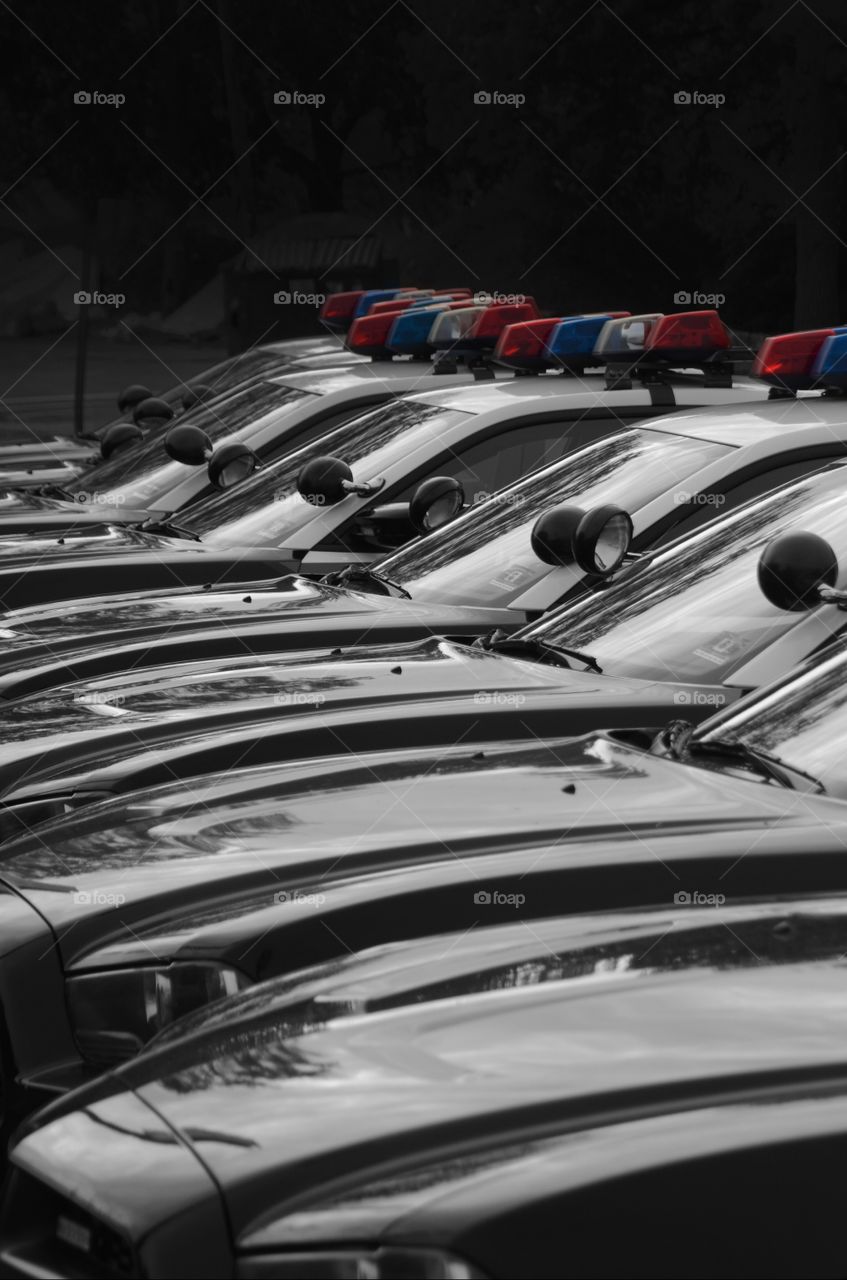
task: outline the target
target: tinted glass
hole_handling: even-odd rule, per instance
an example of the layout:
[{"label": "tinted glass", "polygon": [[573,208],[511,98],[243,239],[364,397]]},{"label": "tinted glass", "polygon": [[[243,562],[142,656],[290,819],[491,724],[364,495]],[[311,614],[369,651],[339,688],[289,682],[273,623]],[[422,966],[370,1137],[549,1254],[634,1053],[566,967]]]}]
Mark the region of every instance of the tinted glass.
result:
[{"label": "tinted glass", "polygon": [[284,547],[289,538],[315,517],[316,509],[299,496],[296,487],[297,476],[305,463],[319,456],[337,456],[358,470],[357,478],[368,479],[379,474],[390,459],[383,451],[390,450],[403,434],[424,423],[428,424],[427,439],[470,415],[410,400],[395,400],[350,420],[264,468],[230,494],[214,496],[198,504],[181,523],[205,537],[207,541],[230,546],[255,546]]},{"label": "tinted glass", "polygon": [[644,569],[627,569],[617,582],[520,633],[589,652],[608,673],[654,679],[717,683],[797,622],[799,617],[770,604],[757,586],[757,562],[765,545],[793,525],[820,535],[834,547],[840,562],[847,565],[847,521],[844,517],[844,493],[847,474],[839,469],[775,492],[692,536],[680,548],[666,552]]},{"label": "tinted glass", "polygon": [[571,501],[586,510],[612,501],[634,512],[729,451],[726,446],[634,427],[613,434],[500,492],[439,531],[380,562],[379,572],[408,589],[414,599],[473,605],[506,605],[550,570],[534,556],[530,543],[531,528],[539,515],[557,505]]}]

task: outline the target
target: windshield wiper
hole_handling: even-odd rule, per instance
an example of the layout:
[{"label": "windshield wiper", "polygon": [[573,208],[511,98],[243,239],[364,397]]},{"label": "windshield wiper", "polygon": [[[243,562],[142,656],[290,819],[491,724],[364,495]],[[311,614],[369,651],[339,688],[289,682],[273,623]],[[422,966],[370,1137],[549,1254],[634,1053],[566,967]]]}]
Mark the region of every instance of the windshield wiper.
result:
[{"label": "windshield wiper", "polygon": [[[321,578],[321,582],[329,585],[354,587],[359,586],[367,587],[375,585],[380,588],[389,588],[405,599],[412,599],[411,595],[405,588],[376,572],[367,565],[359,564],[350,564],[341,570],[332,572]],[[384,589],[381,594],[389,594]]]},{"label": "windshield wiper", "polygon": [[201,541],[200,536],[185,528],[173,522],[167,516],[161,519],[149,518],[139,523],[134,524],[128,527],[140,532],[158,534],[197,541]]},{"label": "windshield wiper", "polygon": [[570,667],[569,658],[582,662],[586,667],[598,674],[603,674],[602,668],[592,656],[576,650],[552,644],[537,638],[524,639],[512,637],[498,628],[493,632],[476,640],[473,646],[518,657],[528,657],[552,665]]},{"label": "windshield wiper", "polygon": [[797,789],[791,775],[802,778],[811,783],[817,792],[824,793],[826,788],[816,777],[784,762],[780,758],[769,755],[743,742],[706,741],[702,742],[689,740],[685,743],[684,752],[678,758],[682,758],[686,755],[693,760],[698,757],[711,756],[730,762],[735,762],[746,766],[770,781],[774,781],[788,789]]}]

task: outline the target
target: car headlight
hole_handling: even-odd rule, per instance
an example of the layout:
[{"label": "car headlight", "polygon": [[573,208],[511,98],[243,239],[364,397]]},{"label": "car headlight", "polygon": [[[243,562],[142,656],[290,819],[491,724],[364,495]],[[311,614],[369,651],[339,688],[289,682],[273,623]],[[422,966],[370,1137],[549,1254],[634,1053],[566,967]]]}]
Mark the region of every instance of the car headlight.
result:
[{"label": "car headlight", "polygon": [[185,1014],[233,994],[251,982],[234,968],[211,962],[190,962],[99,972],[71,977],[66,982],[68,1008],[77,1047],[85,1060],[103,1069],[116,1065],[135,1055],[153,1036]]},{"label": "car headlight", "polygon": [[443,1251],[419,1248],[388,1247],[374,1250],[345,1249],[311,1252],[280,1252],[262,1255],[243,1255],[238,1259],[236,1274],[240,1280],[361,1280],[396,1280],[397,1276],[409,1280],[483,1280],[483,1273],[471,1265]]}]

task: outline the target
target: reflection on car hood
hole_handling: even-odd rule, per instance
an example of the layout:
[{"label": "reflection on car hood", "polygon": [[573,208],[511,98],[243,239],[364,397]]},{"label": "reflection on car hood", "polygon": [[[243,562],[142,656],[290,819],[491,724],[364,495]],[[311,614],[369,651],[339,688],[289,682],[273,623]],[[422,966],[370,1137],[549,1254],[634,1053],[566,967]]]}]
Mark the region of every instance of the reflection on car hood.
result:
[{"label": "reflection on car hood", "polygon": [[[403,743],[456,740],[452,730],[439,723],[447,699],[453,715],[463,713],[476,724],[492,716],[492,739],[513,719],[519,732],[531,733],[537,707],[546,700],[558,707],[557,735],[636,722],[640,725],[662,724],[675,714],[677,686],[629,678],[621,679],[537,664],[449,640],[432,638],[408,644],[263,658],[241,657],[122,672],[117,676],[71,685],[0,706],[0,797],[7,801],[38,797],[61,790],[133,787],[131,771],[150,767],[149,753],[157,748],[181,758],[164,777],[189,776],[219,767],[203,757],[214,734],[218,751],[228,750],[234,767],[241,761],[246,747],[264,735],[268,750],[280,761],[338,752],[344,741],[336,732],[336,713],[353,716],[368,733],[367,750],[378,744],[385,715],[404,720],[403,708],[415,709],[416,723],[403,725]],[[292,733],[274,749],[270,741],[287,720]],[[299,728],[324,740],[305,747]]]},{"label": "reflection on car hood", "polygon": [[[511,1141],[532,1125],[571,1133],[557,1154],[575,1188],[590,1169],[611,1176],[615,1158],[624,1172],[636,1161],[657,1158],[656,1137],[696,1110],[704,1117],[696,1147],[702,1147],[709,1121],[718,1127],[717,1144],[731,1144],[731,1129],[784,1124],[766,1090],[779,1086],[783,1107],[792,1097],[810,1107],[807,1073],[843,1073],[847,1027],[841,962],[834,956],[816,962],[661,971],[635,979],[626,971],[516,986],[362,1017],[331,1018],[300,1032],[282,1019],[257,1018],[209,1041],[185,1044],[131,1062],[92,1093],[95,1107],[117,1127],[140,1098],[175,1130],[222,1187],[237,1243],[284,1235],[286,1203],[343,1175],[353,1175],[359,1185],[384,1173],[385,1160],[397,1156],[409,1164],[443,1157],[444,1139],[471,1149],[499,1132]],[[79,1094],[68,1115],[54,1119],[23,1143],[26,1159],[54,1157],[66,1178],[75,1173],[72,1158],[82,1159],[84,1178],[93,1159],[72,1140],[87,1093]],[[825,1133],[814,1114],[805,1121]],[[118,1202],[127,1191],[119,1178]]]},{"label": "reflection on car hood", "polygon": [[[337,643],[389,640],[421,634],[479,634],[496,627],[517,627],[523,618],[507,611],[421,603],[400,598],[353,591],[290,575],[271,583],[241,584],[232,590],[141,592],[19,610],[0,618],[0,697],[15,698],[26,692],[53,687],[74,678],[173,663],[208,651],[212,663],[229,654],[238,658],[293,649],[331,649]],[[389,635],[379,634],[387,626]]]},{"label": "reflection on car hood", "polygon": [[[649,838],[675,833],[763,830],[773,824],[801,841],[828,819],[836,841],[847,816],[843,805],[817,797],[798,807],[796,794],[665,760],[598,734],[529,745],[508,742],[481,750],[472,746],[370,753],[260,769],[241,769],[109,800],[42,826],[36,834],[0,846],[0,877],[20,890],[59,932],[66,961],[75,959],[117,932],[123,947],[137,937],[142,962],[156,933],[199,926],[186,909],[209,903],[218,922],[247,909],[231,895],[252,894],[248,910],[276,912],[272,894],[280,885],[321,884],[332,907],[329,886],[354,876],[421,862],[437,864],[441,876],[473,874],[471,863],[495,851],[551,841],[566,858],[575,841],[615,839],[636,857],[651,857]],[[80,892],[94,895],[84,903],[73,897]],[[107,898],[119,894],[120,907]]]}]

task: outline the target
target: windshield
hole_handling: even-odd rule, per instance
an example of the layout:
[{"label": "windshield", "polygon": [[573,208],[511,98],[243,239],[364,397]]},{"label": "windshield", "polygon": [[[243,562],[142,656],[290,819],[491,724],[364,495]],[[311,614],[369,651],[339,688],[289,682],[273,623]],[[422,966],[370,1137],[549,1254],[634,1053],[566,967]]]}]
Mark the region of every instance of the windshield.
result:
[{"label": "windshield", "polygon": [[539,637],[552,644],[588,651],[608,674],[719,684],[735,669],[799,621],[800,615],[776,608],[757,587],[757,563],[763,547],[794,524],[821,536],[833,546],[841,563],[847,563],[847,522],[844,518],[844,472],[840,467],[774,492],[711,524],[643,569],[633,567],[616,582],[519,633],[521,637]]},{"label": "windshield", "polygon": [[537,517],[553,506],[572,500],[585,510],[614,501],[633,513],[730,450],[727,446],[642,428],[630,428],[608,437],[494,495],[441,530],[379,562],[379,573],[406,588],[414,599],[455,604],[505,607],[551,570],[531,551],[530,532]]},{"label": "windshield", "polygon": [[[74,494],[96,494],[96,502],[144,508],[154,506],[185,478],[188,470],[185,465],[172,461],[164,451],[164,430],[157,430],[145,439],[81,476],[67,487]],[[206,432],[213,443],[242,429],[273,411],[280,411],[301,401],[308,393],[278,382],[260,379],[199,405],[175,419],[170,425],[194,425]]]},{"label": "windshield", "polygon": [[840,641],[827,654],[810,658],[800,667],[762,692],[710,719],[708,732],[694,735],[693,743],[740,743],[781,761],[787,765],[820,781],[829,795],[847,800],[847,752],[843,749],[847,738],[847,643]]},{"label": "windshield", "polygon": [[[293,354],[265,347],[249,349],[226,359],[190,379],[185,385],[191,388],[203,386],[215,387],[222,383],[225,389],[242,382],[248,377],[253,378],[263,374],[269,377],[291,371],[291,366],[302,353]],[[176,389],[181,396],[183,389],[181,385]]]},{"label": "windshield", "polygon": [[305,463],[317,457],[333,455],[343,459],[353,468],[367,460],[365,469],[354,470],[355,478],[361,482],[378,477],[389,462],[396,460],[395,443],[401,435],[424,422],[428,424],[427,443],[440,432],[471,415],[411,400],[398,399],[353,418],[259,471],[230,493],[211,497],[198,504],[182,522],[191,531],[204,535],[207,542],[236,546],[285,547],[295,532],[316,517],[317,508],[302,499],[296,489],[297,476]]}]

